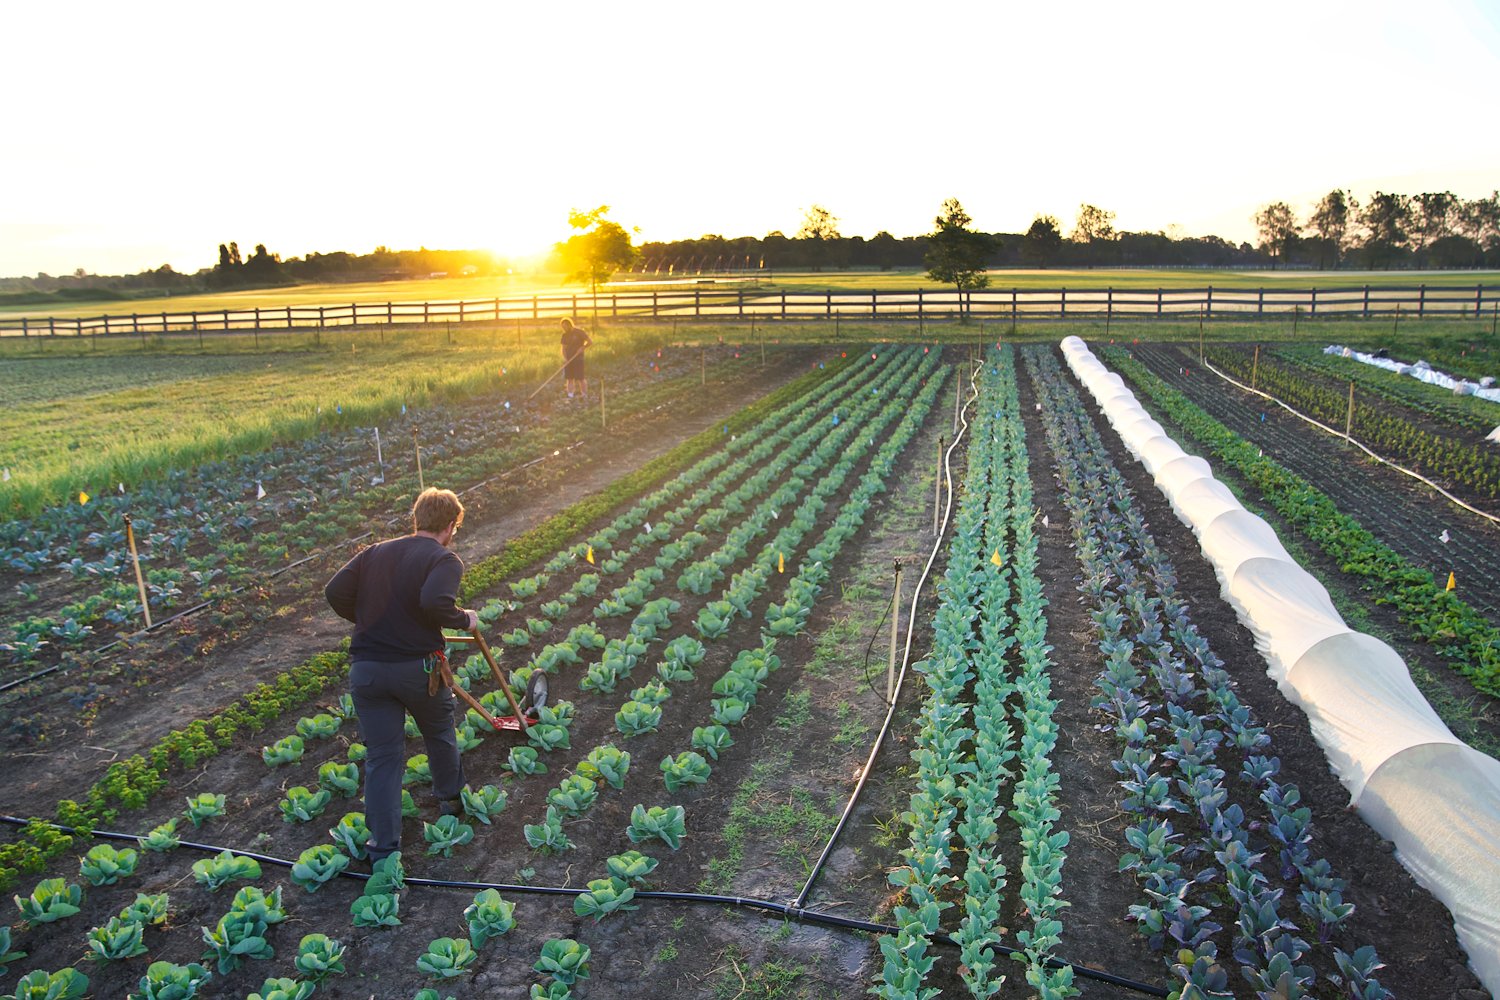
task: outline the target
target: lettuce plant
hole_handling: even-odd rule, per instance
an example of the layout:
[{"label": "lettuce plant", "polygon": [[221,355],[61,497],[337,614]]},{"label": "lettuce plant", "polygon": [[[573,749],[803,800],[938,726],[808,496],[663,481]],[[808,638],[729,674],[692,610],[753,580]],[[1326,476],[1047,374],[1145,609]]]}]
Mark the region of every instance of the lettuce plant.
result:
[{"label": "lettuce plant", "polygon": [[724,697],[712,699],[712,717],[715,723],[722,726],[736,725],[744,719],[750,709],[751,705],[737,697]]},{"label": "lettuce plant", "polygon": [[180,845],[180,841],[176,834],[177,819],[173,818],[155,827],[145,836],[138,839],[138,844],[142,849],[160,853],[174,849]]},{"label": "lettuce plant", "polygon": [[367,753],[367,747],[363,744],[358,742],[354,742],[349,745],[346,755],[347,759],[351,762],[357,763],[365,760]]},{"label": "lettuce plant", "polygon": [[320,933],[311,933],[304,936],[299,943],[297,955],[294,960],[295,967],[306,979],[314,983],[320,982],[330,974],[342,974],[345,970],[343,963],[346,947],[338,941]]},{"label": "lettuce plant", "polygon": [[142,924],[112,916],[105,925],[91,929],[86,936],[86,942],[93,958],[103,961],[121,960],[144,954],[147,950],[143,940],[144,928]]},{"label": "lettuce plant", "polygon": [[0,975],[5,975],[8,970],[8,965],[27,956],[25,952],[12,950],[12,931],[9,925],[0,925]]},{"label": "lettuce plant", "polygon": [[278,804],[285,823],[307,822],[321,814],[331,800],[333,794],[324,788],[313,792],[305,786],[293,786],[287,790],[286,795]]},{"label": "lettuce plant", "polygon": [[309,1000],[316,990],[316,982],[300,981],[284,977],[266,978],[259,991],[250,994],[246,1000]]},{"label": "lettuce plant", "polygon": [[523,826],[523,834],[529,846],[536,850],[540,850],[546,853],[558,853],[572,848],[573,844],[564,831],[562,825],[562,817],[556,806],[548,805],[544,822],[537,824],[528,824]]},{"label": "lettuce plant", "polygon": [[506,792],[495,785],[485,785],[476,790],[466,785],[460,792],[463,811],[475,820],[490,825],[506,806],[508,799]]},{"label": "lettuce plant", "polygon": [[662,807],[656,806],[648,808],[638,803],[632,810],[627,834],[632,842],[636,843],[655,838],[661,840],[674,850],[679,849],[685,833],[685,809],[681,806]]},{"label": "lettuce plant", "polygon": [[119,919],[147,925],[161,925],[166,922],[169,910],[169,898],[167,893],[148,894],[137,893],[135,900],[121,911]]},{"label": "lettuce plant", "polygon": [[457,939],[444,937],[433,940],[424,954],[417,959],[418,970],[432,976],[446,979],[461,975],[468,970],[478,958],[478,954],[467,939]]},{"label": "lettuce plant", "polygon": [[232,880],[257,880],[261,875],[260,865],[256,859],[234,855],[229,849],[211,858],[201,859],[193,863],[192,872],[196,880],[211,891],[215,891]]},{"label": "lettuce plant", "polygon": [[207,947],[202,958],[215,960],[219,973],[227,974],[240,967],[246,959],[268,959],[274,957],[274,949],[266,937],[270,925],[265,919],[242,911],[232,910],[221,917],[213,929],[201,928],[203,940]]},{"label": "lettuce plant", "polygon": [[625,882],[641,882],[659,865],[657,860],[634,850],[630,850],[621,854],[612,856],[605,861],[610,877]]},{"label": "lettuce plant", "polygon": [[196,963],[178,965],[165,961],[158,961],[150,964],[138,984],[137,991],[128,994],[128,1000],[191,1000],[212,977],[212,973],[203,966]]},{"label": "lettuce plant", "polygon": [[417,783],[430,783],[432,779],[429,761],[426,754],[416,754],[407,760],[402,778],[402,785],[407,786]]},{"label": "lettuce plant", "polygon": [[710,766],[702,755],[692,751],[685,751],[674,758],[670,756],[663,758],[660,767],[667,790],[674,793],[684,785],[693,784],[705,784],[710,776]]},{"label": "lettuce plant", "polygon": [[514,914],[515,904],[503,899],[495,889],[485,889],[476,894],[472,903],[462,912],[469,927],[470,939],[474,948],[481,948],[490,939],[504,935],[516,925]]},{"label": "lettuce plant", "polygon": [[53,922],[76,914],[81,911],[82,891],[81,886],[66,883],[62,878],[53,878],[40,881],[28,897],[17,896],[13,897],[24,921],[33,925]]},{"label": "lettuce plant", "polygon": [[593,749],[578,766],[577,773],[597,780],[603,780],[616,789],[623,789],[624,781],[630,765],[630,754],[610,745],[606,744]]},{"label": "lettuce plant", "polygon": [[262,759],[269,768],[297,762],[302,759],[305,753],[305,746],[304,739],[298,735],[290,735],[276,741],[270,745],[262,748]]},{"label": "lettuce plant", "polygon": [[362,860],[368,856],[368,842],[370,835],[365,819],[365,814],[361,812],[351,812],[345,814],[329,832],[335,843],[344,853],[353,859]]},{"label": "lettuce plant", "polygon": [[734,744],[727,728],[722,725],[714,724],[706,727],[695,727],[692,733],[691,742],[693,748],[700,751],[713,760],[717,760],[721,752]]},{"label": "lettuce plant", "polygon": [[564,819],[572,818],[580,815],[593,805],[598,795],[596,781],[579,773],[563,779],[558,786],[548,792],[547,799],[549,806],[555,807]]},{"label": "lettuce plant", "polygon": [[540,761],[537,749],[529,746],[523,747],[511,747],[505,767],[519,776],[541,774],[547,771],[547,765]]},{"label": "lettuce plant", "polygon": [[631,692],[631,700],[652,707],[658,707],[671,697],[671,691],[661,679],[657,678]]},{"label": "lettuce plant", "polygon": [[638,909],[637,905],[631,903],[636,890],[623,880],[607,878],[588,881],[587,891],[579,894],[574,903],[574,912],[580,916],[592,916],[597,921],[610,913]]},{"label": "lettuce plant", "polygon": [[201,827],[203,823],[209,819],[223,816],[225,812],[225,798],[224,794],[208,793],[202,793],[187,799],[186,815],[196,828]]},{"label": "lettuce plant", "polygon": [[455,815],[439,816],[436,821],[423,824],[423,835],[429,846],[427,853],[431,855],[439,854],[445,857],[451,857],[454,848],[465,845],[473,840],[474,830],[472,826],[463,822]]},{"label": "lettuce plant", "polygon": [[302,852],[291,870],[291,880],[309,892],[316,892],[322,885],[331,880],[350,865],[350,858],[339,851],[334,845],[323,844],[314,846]]},{"label": "lettuce plant", "polygon": [[589,948],[572,939],[562,938],[548,940],[543,946],[539,959],[533,967],[537,972],[552,976],[554,980],[569,986],[589,976],[588,965],[591,953]]},{"label": "lettuce plant", "polygon": [[117,849],[107,844],[99,844],[90,849],[80,862],[80,875],[92,886],[112,885],[135,872],[138,863],[139,854],[130,848]]},{"label": "lettuce plant", "polygon": [[318,785],[332,793],[347,798],[358,794],[360,786],[360,771],[358,765],[352,762],[344,764],[331,760],[320,765],[318,772]]},{"label": "lettuce plant", "polygon": [[358,927],[392,927],[401,925],[399,914],[399,897],[392,893],[378,893],[359,896],[352,901],[350,908],[353,926]]},{"label": "lettuce plant", "polygon": [[636,736],[656,731],[662,716],[662,710],[658,707],[632,700],[625,703],[615,715],[615,720],[618,731],[627,736]]},{"label": "lettuce plant", "polygon": [[324,713],[318,713],[311,717],[304,717],[298,720],[295,728],[296,734],[305,740],[312,739],[327,739],[336,735],[341,723],[340,719],[332,714]]},{"label": "lettuce plant", "polygon": [[82,973],[71,967],[52,973],[39,969],[22,977],[15,985],[13,993],[7,995],[3,1000],[77,1000],[85,995],[88,989],[88,978]]}]

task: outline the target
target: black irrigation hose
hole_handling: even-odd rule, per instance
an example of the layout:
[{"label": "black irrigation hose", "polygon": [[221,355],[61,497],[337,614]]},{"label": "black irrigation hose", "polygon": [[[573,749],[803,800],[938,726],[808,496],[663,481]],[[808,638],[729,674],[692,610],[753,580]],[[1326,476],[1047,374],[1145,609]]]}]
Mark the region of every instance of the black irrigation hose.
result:
[{"label": "black irrigation hose", "polygon": [[[899,931],[898,927],[854,919],[761,899],[690,892],[662,891],[637,891],[635,898],[708,905],[737,906],[773,914],[805,923],[877,934],[893,934]],[[406,877],[405,885],[482,891],[488,889],[519,895],[578,896],[582,891],[575,888]],[[1075,975],[1157,997],[1167,997],[1169,992],[1159,987],[1072,964]],[[214,854],[229,850],[236,855],[283,868],[292,868],[295,862],[273,856],[196,842],[180,841],[178,847]],[[67,825],[45,822],[48,827],[74,836],[91,836],[98,839],[138,842],[139,836],[116,831],[93,830],[85,833]],[[0,814],[0,822],[16,826],[26,826],[36,821]],[[935,943],[957,947],[957,942],[948,934],[934,934],[931,938]],[[339,876],[366,882],[371,876],[364,873],[343,871]],[[1068,967],[1071,963],[1053,957],[1047,964],[1054,968]],[[1007,957],[1021,952],[998,944],[995,949]]]}]

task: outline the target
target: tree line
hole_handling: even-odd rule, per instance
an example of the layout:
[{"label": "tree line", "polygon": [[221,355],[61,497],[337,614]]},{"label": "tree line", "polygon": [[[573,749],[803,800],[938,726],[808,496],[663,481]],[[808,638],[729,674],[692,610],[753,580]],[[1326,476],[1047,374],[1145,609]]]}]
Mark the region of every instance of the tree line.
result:
[{"label": "tree line", "polygon": [[1291,206],[1282,200],[1263,206],[1254,216],[1262,251],[1276,264],[1324,269],[1337,267],[1462,269],[1500,267],[1500,191],[1483,198],[1464,200],[1447,191],[1411,195],[1377,191],[1362,204],[1348,190],[1336,189],[1326,194],[1300,222]]}]

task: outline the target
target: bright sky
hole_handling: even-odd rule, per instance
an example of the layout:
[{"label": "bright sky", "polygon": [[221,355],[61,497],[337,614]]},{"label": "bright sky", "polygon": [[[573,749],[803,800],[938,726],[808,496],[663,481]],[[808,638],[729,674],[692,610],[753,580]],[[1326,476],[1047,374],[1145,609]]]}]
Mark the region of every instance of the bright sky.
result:
[{"label": "bright sky", "polygon": [[182,272],[213,264],[218,242],[263,243],[286,257],[311,251],[485,247],[508,253],[536,252],[567,236],[567,210],[605,205],[643,240],[795,232],[810,204],[827,205],[845,235],[926,233],[944,198],[958,196],[980,230],[1022,232],[1039,212],[1056,215],[1069,232],[1081,201],[1117,212],[1116,228],[1253,239],[1256,207],[1286,199],[1302,216],[1326,190],[1447,190],[1474,198],[1500,187],[1500,135],[1493,106],[1500,72],[1500,0],[1213,3],[792,2],[508,3],[264,2],[241,4],[82,1],[9,5],[0,91],[9,96],[0,166],[0,274],[131,272],[168,262]]}]

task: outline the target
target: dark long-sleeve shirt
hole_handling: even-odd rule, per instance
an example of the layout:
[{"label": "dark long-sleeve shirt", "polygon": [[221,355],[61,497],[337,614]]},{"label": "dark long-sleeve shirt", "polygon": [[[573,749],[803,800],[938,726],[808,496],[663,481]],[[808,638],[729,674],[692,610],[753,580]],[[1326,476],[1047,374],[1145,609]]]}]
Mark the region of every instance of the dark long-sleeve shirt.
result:
[{"label": "dark long-sleeve shirt", "polygon": [[355,624],[350,649],[351,660],[390,662],[419,659],[441,648],[444,643],[440,628],[466,628],[469,620],[456,601],[463,565],[458,556],[431,538],[413,535],[380,542],[361,551],[333,576],[324,590],[330,606],[342,617]]}]

